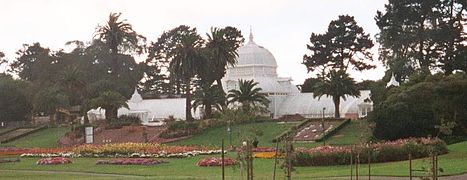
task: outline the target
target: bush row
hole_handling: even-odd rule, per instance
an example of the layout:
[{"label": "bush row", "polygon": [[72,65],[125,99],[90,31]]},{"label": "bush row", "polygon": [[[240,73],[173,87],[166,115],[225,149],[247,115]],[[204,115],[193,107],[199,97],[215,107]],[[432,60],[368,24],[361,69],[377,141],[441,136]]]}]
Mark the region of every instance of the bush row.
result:
[{"label": "bush row", "polygon": [[109,119],[107,122],[106,130],[107,129],[119,129],[123,127],[124,126],[136,125],[141,123],[141,121],[139,117],[123,115],[115,119]]},{"label": "bush row", "polygon": [[299,149],[297,150],[293,159],[293,164],[296,166],[321,166],[344,165],[350,164],[351,157],[355,158],[358,154],[360,158],[360,163],[368,163],[368,158],[370,155],[372,163],[386,162],[408,160],[409,153],[414,158],[421,158],[430,156],[431,153],[444,154],[448,152],[447,146],[444,141],[439,139],[421,138],[416,139],[412,138],[413,139],[404,139],[382,143],[375,144],[367,146],[362,146],[353,148],[348,146],[346,147],[339,147],[325,146],[309,149]]}]

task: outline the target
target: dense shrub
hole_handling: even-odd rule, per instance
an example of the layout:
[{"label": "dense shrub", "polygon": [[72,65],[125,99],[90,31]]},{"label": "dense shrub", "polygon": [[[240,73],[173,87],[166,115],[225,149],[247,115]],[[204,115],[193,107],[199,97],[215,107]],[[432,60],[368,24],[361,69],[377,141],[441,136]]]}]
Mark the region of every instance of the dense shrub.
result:
[{"label": "dense shrub", "polygon": [[436,136],[441,133],[446,133],[441,131],[441,127],[449,123],[454,123],[453,129],[447,133],[455,136],[467,136],[467,80],[462,76],[463,72],[458,75],[445,76],[438,74],[428,76],[422,79],[412,79],[407,83],[399,87],[391,87],[382,92],[371,94],[378,94],[378,101],[374,101],[374,111],[370,113],[368,117],[370,121],[374,123],[373,134],[378,139],[394,140],[399,138],[416,137]]},{"label": "dense shrub", "polygon": [[15,80],[10,76],[0,73],[0,115],[1,121],[19,121],[26,120],[32,109],[32,103],[28,96],[28,92],[30,84],[24,81],[20,80]]},{"label": "dense shrub", "polygon": [[106,122],[108,123],[106,127],[106,129],[119,129],[123,127],[124,126],[136,125],[141,123],[141,121],[139,118],[139,117],[123,115],[116,119],[110,119]]},{"label": "dense shrub", "polygon": [[370,146],[362,146],[352,149],[352,147],[340,147],[324,146],[308,149],[297,149],[293,161],[294,165],[299,166],[319,166],[342,165],[350,164],[350,158],[359,155],[361,163],[367,163],[369,154],[371,151],[371,162],[385,162],[407,160],[410,153],[413,158],[417,158],[428,157],[433,151],[437,154],[444,154],[448,152],[446,144],[441,139],[420,138],[416,139],[412,138],[413,139],[402,139],[400,140],[374,144]]}]

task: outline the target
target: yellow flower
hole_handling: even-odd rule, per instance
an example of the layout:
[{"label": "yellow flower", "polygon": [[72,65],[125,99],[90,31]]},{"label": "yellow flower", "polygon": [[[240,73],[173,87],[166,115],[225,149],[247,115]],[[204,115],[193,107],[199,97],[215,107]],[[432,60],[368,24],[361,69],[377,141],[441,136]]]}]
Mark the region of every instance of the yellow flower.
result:
[{"label": "yellow flower", "polygon": [[[259,153],[254,153],[253,156],[255,158],[263,158],[268,159],[275,158],[276,155],[275,152],[257,152]],[[278,157],[282,156],[280,155],[282,154],[278,154],[279,155]]]}]

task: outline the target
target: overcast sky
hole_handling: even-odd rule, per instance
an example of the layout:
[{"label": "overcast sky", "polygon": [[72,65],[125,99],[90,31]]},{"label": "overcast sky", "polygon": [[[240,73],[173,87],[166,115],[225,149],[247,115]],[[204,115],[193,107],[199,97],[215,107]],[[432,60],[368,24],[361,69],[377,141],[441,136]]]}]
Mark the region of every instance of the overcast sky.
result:
[{"label": "overcast sky", "polygon": [[[132,24],[135,31],[147,37],[149,41],[155,41],[164,30],[168,30],[182,24],[196,27],[199,33],[203,35],[213,26],[219,27],[232,26],[239,28],[247,40],[250,26],[252,27],[256,43],[270,50],[275,57],[278,65],[278,75],[284,77],[292,77],[295,84],[300,84],[312,74],[307,74],[305,66],[301,64],[303,55],[307,53],[306,45],[312,32],[323,33],[331,20],[337,19],[338,15],[347,14],[354,16],[357,22],[375,40],[374,36],[378,31],[374,18],[377,10],[383,10],[386,0],[232,0],[228,1],[218,0],[166,0],[162,1],[124,0],[17,0],[0,0],[0,50],[6,54],[6,58],[11,61],[16,58],[15,52],[25,44],[40,42],[42,46],[55,50],[65,47],[65,42],[73,40],[90,41],[97,25],[105,22],[110,12],[122,12],[122,17]],[[359,81],[366,79],[376,80],[382,78],[385,68],[378,62],[378,68],[361,72],[351,72],[352,77]],[[6,67],[0,67],[1,73]],[[146,57],[135,57],[140,60]],[[374,49],[375,55],[377,51],[376,45]],[[378,56],[374,56],[375,62]]]}]

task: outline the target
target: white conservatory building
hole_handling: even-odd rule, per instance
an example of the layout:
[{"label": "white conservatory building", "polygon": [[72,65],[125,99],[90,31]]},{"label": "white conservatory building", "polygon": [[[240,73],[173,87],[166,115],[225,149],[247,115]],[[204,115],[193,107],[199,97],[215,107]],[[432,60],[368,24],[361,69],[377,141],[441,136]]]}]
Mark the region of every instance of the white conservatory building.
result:
[{"label": "white conservatory building", "polygon": [[[292,79],[288,77],[278,77],[276,70],[277,66],[276,60],[270,51],[254,42],[253,36],[250,31],[249,40],[247,44],[239,48],[239,52],[238,62],[235,67],[229,67],[225,76],[222,80],[226,91],[237,88],[239,79],[248,80],[253,79],[258,82],[264,93],[267,93],[271,102],[268,109],[276,119],[285,115],[299,114],[308,118],[315,118],[323,116],[323,108],[326,117],[334,117],[334,103],[330,97],[323,96],[319,99],[313,97],[313,93],[301,93],[296,86],[291,83]],[[362,90],[360,98],[347,97],[345,101],[341,99],[340,108],[340,113],[342,117],[351,118],[358,118],[366,116],[368,111],[372,111],[372,103],[370,100],[370,90]]]},{"label": "white conservatory building", "polygon": [[[252,80],[258,82],[264,93],[267,93],[271,102],[268,109],[274,118],[278,118],[287,115],[299,114],[307,118],[319,118],[323,116],[323,108],[325,117],[334,117],[334,104],[331,97],[322,96],[321,98],[314,98],[312,93],[301,93],[296,86],[291,83],[292,79],[287,77],[278,77],[276,70],[277,64],[275,59],[271,52],[253,41],[253,36],[250,31],[249,42],[238,50],[238,62],[235,67],[228,67],[226,74],[222,81],[226,92],[231,89],[237,89],[239,79],[248,80]],[[163,119],[170,116],[181,119],[185,118],[185,98],[157,99],[142,99],[140,94],[135,90],[134,94],[128,102],[129,109],[123,107],[117,111],[119,116],[124,114],[129,115],[138,116],[142,119],[143,124],[155,119]],[[359,98],[347,97],[345,101],[341,98],[340,109],[341,117],[354,119],[364,117],[373,109],[373,104],[370,99],[370,90],[362,90]],[[104,110],[92,110],[88,112],[89,120],[103,118]],[[200,111],[192,112],[194,118],[200,118]]]}]

